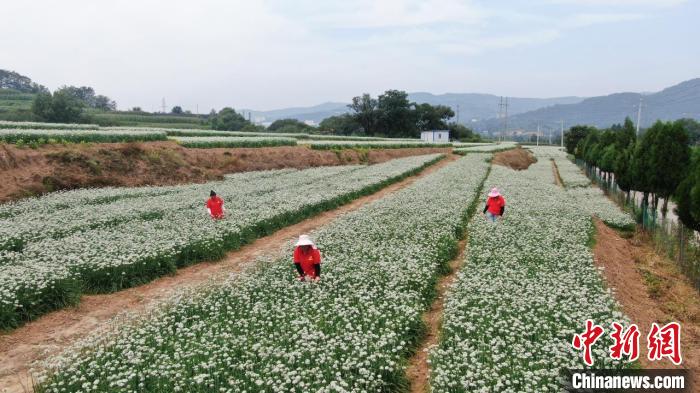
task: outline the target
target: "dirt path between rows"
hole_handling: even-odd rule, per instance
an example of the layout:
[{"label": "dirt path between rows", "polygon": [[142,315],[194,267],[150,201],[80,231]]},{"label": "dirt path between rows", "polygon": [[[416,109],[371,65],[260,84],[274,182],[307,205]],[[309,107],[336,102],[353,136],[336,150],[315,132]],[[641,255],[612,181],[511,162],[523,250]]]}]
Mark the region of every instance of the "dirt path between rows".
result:
[{"label": "dirt path between rows", "polygon": [[176,292],[192,286],[207,284],[213,280],[224,279],[232,273],[240,272],[258,257],[278,253],[282,246],[300,234],[310,232],[328,223],[343,214],[354,210],[413,184],[416,180],[432,173],[461,157],[450,154],[444,159],[416,175],[389,186],[371,195],[360,198],[348,204],[282,229],[228,254],[223,260],[215,262],[204,262],[178,270],[175,275],[163,277],[145,285],[110,294],[83,296],[78,307],[61,310],[48,314],[9,333],[0,336],[0,392],[19,393],[30,391],[32,385],[29,371],[33,363],[57,354],[124,311],[138,312],[166,299]]},{"label": "dirt path between rows", "polygon": [[554,183],[559,186],[563,188],[564,186],[563,182],[559,173],[558,168],[555,161],[551,159],[552,168],[554,179]]},{"label": "dirt path between rows", "polygon": [[423,314],[422,318],[427,330],[424,338],[416,352],[409,360],[408,366],[406,370],[406,374],[410,384],[410,393],[425,393],[429,391],[430,377],[430,367],[428,363],[429,350],[437,344],[439,339],[439,333],[442,321],[446,291],[450,288],[455,279],[460,268],[464,265],[464,261],[468,239],[466,238],[457,243],[459,252],[456,258],[449,262],[450,273],[440,278],[437,284],[437,295],[430,308]]},{"label": "dirt path between rows", "polygon": [[[638,325],[641,332],[639,361],[643,368],[679,368],[666,359],[661,361],[651,362],[646,358],[646,337],[652,322],[663,324],[673,321],[681,322],[681,348],[683,359],[682,367],[688,369],[696,379],[700,372],[700,296],[687,279],[675,269],[674,262],[658,255],[649,244],[643,233],[638,233],[631,239],[624,239],[615,230],[608,227],[599,219],[595,219],[596,243],[593,251],[596,266],[603,268],[603,276],[608,287],[614,288],[615,299],[620,303],[625,314]],[[700,391],[700,384],[696,383],[693,391]]]},{"label": "dirt path between rows", "polygon": [[[415,353],[409,360],[406,370],[406,376],[408,380],[411,393],[424,393],[429,391],[430,383],[430,367],[428,361],[430,349],[438,344],[442,322],[446,293],[453,283],[456,278],[459,271],[465,263],[465,258],[467,250],[468,238],[468,234],[458,242],[458,253],[456,257],[449,262],[449,273],[439,278],[436,287],[436,295],[435,299],[428,310],[423,313],[422,318],[424,324],[426,328],[426,332]],[[501,162],[497,164],[508,166]]]},{"label": "dirt path between rows", "polygon": [[[678,270],[674,261],[658,254],[651,245],[651,241],[643,231],[638,231],[630,238],[624,238],[615,230],[607,226],[599,218],[594,217],[595,234],[594,261],[596,266],[602,268],[602,275],[607,287],[613,289],[615,298],[621,306],[622,310],[641,330],[639,364],[646,369],[662,369],[685,368],[693,380],[693,392],[700,392],[700,384],[698,378],[700,371],[700,296],[692,285]],[[678,367],[667,359],[651,362],[646,356],[646,337],[653,321],[661,325],[674,321],[681,323],[681,350],[684,362]],[[552,167],[556,185],[564,187],[556,164],[552,159]]]}]

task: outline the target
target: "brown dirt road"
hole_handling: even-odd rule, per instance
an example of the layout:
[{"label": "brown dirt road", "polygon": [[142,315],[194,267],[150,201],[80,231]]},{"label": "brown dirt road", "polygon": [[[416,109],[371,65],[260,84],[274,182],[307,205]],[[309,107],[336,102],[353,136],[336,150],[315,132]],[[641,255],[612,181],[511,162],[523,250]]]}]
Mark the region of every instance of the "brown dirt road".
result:
[{"label": "brown dirt road", "polygon": [[[683,357],[682,367],[688,369],[697,381],[700,371],[700,296],[686,278],[676,270],[673,262],[657,254],[640,232],[631,239],[624,239],[615,230],[608,227],[599,219],[595,219],[596,241],[594,252],[596,266],[603,267],[603,275],[608,287],[614,288],[615,297],[621,305],[624,312],[639,328],[642,333],[639,360],[643,368],[680,368],[667,360],[651,362],[646,358],[646,335],[653,321],[662,324],[674,321],[681,323],[681,349]],[[700,391],[700,384],[695,383],[694,391]]]},{"label": "brown dirt road", "polygon": [[206,284],[214,280],[227,278],[231,273],[240,272],[258,257],[279,253],[280,247],[300,234],[310,232],[330,222],[340,215],[352,211],[406,187],[410,185],[420,178],[428,175],[456,160],[460,156],[448,155],[447,157],[416,175],[389,186],[371,195],[360,198],[348,204],[282,229],[228,254],[224,260],[216,262],[203,262],[177,271],[176,275],[163,277],[145,285],[110,294],[84,296],[77,307],[58,311],[48,314],[9,333],[0,335],[0,392],[19,393],[30,391],[32,386],[29,371],[33,363],[57,354],[72,344],[125,311],[136,312],[143,311],[184,288]]},{"label": "brown dirt road", "polygon": [[[686,368],[693,379],[693,391],[700,392],[700,384],[697,379],[700,374],[700,296],[693,286],[678,270],[674,262],[658,254],[651,245],[651,241],[643,231],[637,231],[632,238],[624,238],[615,230],[607,226],[599,218],[594,218],[595,233],[594,262],[597,266],[603,268],[602,274],[607,287],[612,288],[616,300],[620,303],[622,310],[641,330],[639,362],[643,368]],[[681,322],[681,347],[683,362],[681,366],[676,366],[666,359],[654,362],[649,361],[646,356],[646,337],[652,322],[664,324],[672,321]],[[557,184],[563,187],[556,163],[552,160],[553,175]]]}]

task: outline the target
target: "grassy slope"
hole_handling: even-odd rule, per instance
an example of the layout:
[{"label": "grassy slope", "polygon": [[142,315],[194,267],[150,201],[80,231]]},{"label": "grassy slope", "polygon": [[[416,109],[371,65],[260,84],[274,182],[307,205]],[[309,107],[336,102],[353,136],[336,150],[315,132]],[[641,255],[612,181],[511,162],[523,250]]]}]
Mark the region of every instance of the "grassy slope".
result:
[{"label": "grassy slope", "polygon": [[[176,128],[208,128],[203,122],[201,118],[194,115],[170,115],[143,113],[121,112],[107,112],[95,110],[89,110],[88,113],[92,117],[91,122],[105,126],[161,127]],[[0,89],[0,120],[21,121],[38,121],[31,112],[31,105],[35,95],[31,93],[21,93],[13,90],[5,89]]]}]

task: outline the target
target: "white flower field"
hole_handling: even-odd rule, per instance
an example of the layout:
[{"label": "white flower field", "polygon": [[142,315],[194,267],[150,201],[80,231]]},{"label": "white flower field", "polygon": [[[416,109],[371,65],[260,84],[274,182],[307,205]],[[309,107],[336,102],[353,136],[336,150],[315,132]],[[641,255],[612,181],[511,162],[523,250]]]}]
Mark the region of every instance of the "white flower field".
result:
[{"label": "white flower field", "polygon": [[453,151],[454,153],[459,154],[463,154],[480,152],[485,153],[490,152],[494,152],[511,149],[516,147],[516,143],[507,141],[498,143],[490,144],[475,144],[469,147],[457,146]]},{"label": "white flower field", "polygon": [[[458,256],[458,241],[467,235],[464,263],[446,293],[437,343],[428,349],[429,392],[561,392],[561,369],[587,368],[579,351],[572,349],[572,336],[582,330],[588,318],[609,330],[613,322],[629,323],[592,261],[593,217],[612,227],[628,229],[636,223],[590,182],[559,148],[531,147],[537,161],[521,172],[491,163],[492,151],[513,147],[507,144],[472,147],[458,159],[377,200],[343,214],[310,233],[323,255],[321,280],[298,281],[291,259],[293,245],[289,243],[276,255],[249,265],[247,270],[218,281],[180,291],[143,312],[119,317],[58,355],[43,360],[33,371],[36,392],[406,392],[412,384],[406,368],[427,334],[423,316],[437,298],[438,279],[451,271],[448,263]],[[223,181],[168,187],[104,188],[55,193],[0,206],[0,328],[11,329],[46,312],[79,302],[81,294],[111,292],[145,283],[189,264],[222,258],[226,252],[267,234],[385,187],[444,158],[440,153],[392,160],[382,164],[275,170],[227,175]],[[494,224],[481,215],[485,192],[497,186],[508,202],[504,217]],[[603,336],[593,350],[594,368],[630,368],[633,364],[608,357],[609,336]],[[203,206],[211,188],[224,198],[227,211],[224,220],[211,220]],[[556,185],[553,161],[565,186]]]},{"label": "white flower field", "polygon": [[[0,206],[0,232],[3,240],[0,246],[0,328],[10,328],[53,309],[76,303],[81,293],[108,292],[144,283],[188,264],[222,257],[226,252],[274,230],[374,191],[415,172],[439,159],[440,154],[404,158],[370,166],[351,166],[245,173],[228,176],[225,181],[189,186],[71,191]],[[214,189],[227,201],[227,219],[212,222],[203,207],[210,189]]]},{"label": "white flower field", "polygon": [[30,128],[16,129],[4,129],[0,127],[0,142],[18,144],[33,142],[38,141],[42,143],[67,143],[96,142],[98,143],[160,141],[167,140],[166,132],[156,130],[147,132],[126,130],[102,131],[86,129],[58,129],[54,128],[50,129],[34,129]]},{"label": "white flower field", "polygon": [[178,136],[168,138],[174,140],[179,144],[185,147],[196,148],[254,147],[290,146],[296,146],[297,140],[293,138],[279,137],[246,137],[242,136],[232,137],[223,136],[183,137]]},{"label": "white flower field", "polygon": [[[448,295],[445,307],[441,342],[431,351],[432,387],[435,392],[530,392],[559,391],[560,387],[558,377],[560,368],[585,368],[580,353],[571,348],[571,338],[589,317],[609,329],[612,322],[625,320],[612,297],[604,288],[599,274],[594,266],[589,244],[593,229],[591,214],[595,213],[603,220],[620,226],[633,225],[632,218],[624,214],[600,193],[581,193],[576,190],[565,190],[555,185],[549,156],[536,149],[538,161],[525,171],[515,172],[500,166],[494,166],[486,184],[499,186],[506,197],[508,205],[504,221],[495,225],[476,215],[468,226],[469,240],[466,264]],[[606,352],[607,345],[596,345],[595,358],[599,367],[624,367],[624,364],[613,364]]]},{"label": "white flower field", "polygon": [[312,235],[321,247],[325,258],[323,278],[320,282],[301,283],[295,280],[289,258],[283,258],[203,294],[179,297],[168,307],[155,312],[146,322],[122,329],[109,336],[96,336],[83,350],[77,349],[57,361],[41,379],[41,392],[104,391],[257,392],[262,391],[343,392],[395,391],[404,388],[403,362],[419,338],[422,328],[421,313],[432,300],[436,279],[456,252],[456,242],[488,168],[484,155],[469,155],[396,193],[341,217]]}]

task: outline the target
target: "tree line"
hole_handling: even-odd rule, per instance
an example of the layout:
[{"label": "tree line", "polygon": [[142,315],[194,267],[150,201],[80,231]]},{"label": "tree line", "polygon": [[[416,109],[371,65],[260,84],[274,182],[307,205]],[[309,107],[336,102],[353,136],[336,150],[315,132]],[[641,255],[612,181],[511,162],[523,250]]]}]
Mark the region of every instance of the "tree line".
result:
[{"label": "tree line", "polygon": [[314,133],[340,135],[398,137],[418,138],[421,131],[440,129],[448,129],[452,138],[463,141],[480,141],[480,135],[464,125],[448,121],[456,114],[450,107],[441,105],[419,104],[408,101],[408,95],[405,91],[389,90],[375,98],[368,94],[354,97],[348,106],[350,113],[328,117],[321,122],[317,128],[296,119],[278,119],[265,128],[251,123],[232,108],[225,108],[218,112],[212,112],[209,117],[209,123],[213,129],[221,130],[264,131],[283,133]]},{"label": "tree line", "polygon": [[642,193],[642,208],[650,207],[656,212],[660,200],[664,200],[661,208],[663,216],[667,214],[669,200],[675,200],[677,207],[676,212],[681,221],[687,226],[700,231],[700,148],[691,146],[697,142],[697,135],[700,131],[700,123],[690,119],[683,119],[675,121],[657,121],[654,125],[637,135],[635,124],[627,117],[623,123],[601,130],[588,126],[575,126],[565,133],[564,141],[567,152],[584,161],[588,171],[598,168],[604,182],[610,184],[614,180],[618,187],[626,194],[626,198],[629,203],[633,191]]},{"label": "tree line", "polygon": [[[214,130],[220,130],[292,133],[314,133],[340,135],[399,137],[419,138],[421,131],[432,130],[449,130],[452,139],[469,142],[482,140],[480,135],[464,125],[451,121],[455,114],[450,107],[442,105],[418,104],[409,100],[407,92],[398,90],[389,90],[375,98],[368,94],[353,97],[348,107],[349,113],[328,117],[321,122],[317,128],[296,119],[278,119],[266,128],[252,123],[241,114],[231,107],[226,107],[217,112],[213,110],[207,115],[201,116],[204,123]],[[30,111],[37,120],[48,122],[73,123],[86,123],[91,121],[90,113],[85,109],[92,109],[106,111],[115,111],[117,104],[107,96],[97,94],[92,87],[63,86],[52,93],[47,89],[18,74],[6,72],[2,75],[2,86],[36,92]],[[190,111],[184,111],[181,106],[175,105],[170,113],[176,115],[191,115]],[[140,107],[134,107],[131,112],[146,114]]]},{"label": "tree line", "polygon": [[34,115],[40,120],[48,122],[73,123],[88,122],[90,117],[83,111],[88,108],[108,111],[112,111],[116,109],[116,102],[106,96],[96,94],[93,88],[85,86],[80,87],[72,86],[63,86],[52,93],[48,90],[40,91],[33,100],[31,109]]}]

